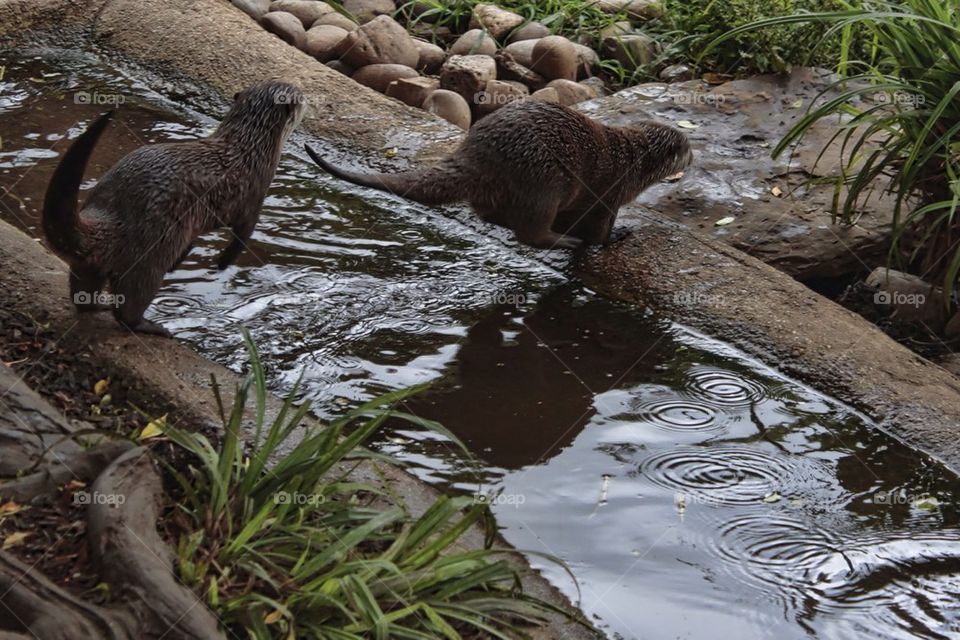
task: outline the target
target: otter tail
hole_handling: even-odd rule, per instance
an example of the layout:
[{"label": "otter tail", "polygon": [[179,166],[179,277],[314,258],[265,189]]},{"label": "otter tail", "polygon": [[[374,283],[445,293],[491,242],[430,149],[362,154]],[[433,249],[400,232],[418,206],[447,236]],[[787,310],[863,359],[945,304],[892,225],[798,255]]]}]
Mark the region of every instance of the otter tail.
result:
[{"label": "otter tail", "polygon": [[452,161],[446,160],[435,166],[421,171],[412,171],[397,173],[364,173],[345,170],[329,163],[307,144],[305,150],[317,164],[327,172],[336,177],[358,185],[374,188],[425,204],[439,204],[455,202],[462,199],[460,195],[464,186],[462,173]]},{"label": "otter tail", "polygon": [[79,189],[88,160],[98,140],[113,114],[113,110],[102,115],[81,134],[71,145],[64,155],[54,172],[46,191],[42,213],[42,227],[49,242],[58,252],[70,256],[76,256],[80,250],[81,238],[78,211],[78,199]]}]

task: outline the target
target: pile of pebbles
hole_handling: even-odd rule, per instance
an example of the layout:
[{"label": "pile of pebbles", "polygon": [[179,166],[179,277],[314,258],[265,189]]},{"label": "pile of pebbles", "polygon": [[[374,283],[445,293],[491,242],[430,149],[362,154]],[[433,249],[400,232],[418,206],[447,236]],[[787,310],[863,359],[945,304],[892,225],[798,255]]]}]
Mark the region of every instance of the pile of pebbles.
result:
[{"label": "pile of pebbles", "polygon": [[[430,23],[430,5],[416,2],[409,9],[409,30],[394,19],[398,8],[393,0],[344,0],[336,6],[321,0],[230,0],[270,32],[354,80],[416,108],[423,108],[466,130],[480,118],[516,99],[532,99],[570,105],[607,94],[605,83],[594,75],[600,59],[596,49],[551,33],[546,26],[491,4],[478,4],[460,32]],[[654,0],[597,0],[601,8],[625,18],[605,29],[592,44],[629,68],[648,63],[657,51],[653,39],[635,30],[634,24],[657,17],[660,10]]]}]

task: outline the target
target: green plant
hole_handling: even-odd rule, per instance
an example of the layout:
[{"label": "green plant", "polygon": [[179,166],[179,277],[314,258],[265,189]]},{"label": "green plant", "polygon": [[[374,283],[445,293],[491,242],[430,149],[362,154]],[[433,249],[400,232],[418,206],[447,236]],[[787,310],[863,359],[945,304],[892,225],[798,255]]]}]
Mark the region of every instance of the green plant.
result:
[{"label": "green plant", "polygon": [[[734,74],[781,72],[795,65],[834,66],[844,45],[840,35],[825,40],[821,30],[811,23],[776,22],[772,18],[849,8],[849,4],[841,0],[664,0],[664,18],[650,26],[658,35],[665,49],[665,57],[672,61],[694,64],[705,70]],[[846,34],[848,47],[859,52],[862,46],[861,31]],[[744,25],[755,24],[764,19],[770,19],[762,29],[738,30]]]},{"label": "green plant", "polygon": [[[735,38],[753,30],[811,21],[832,25],[827,35],[841,33],[855,27],[867,29],[877,45],[876,59],[862,62],[847,54],[845,65],[856,72],[828,86],[813,105],[772,151],[776,157],[800,139],[817,121],[845,117],[834,138],[843,137],[844,165],[835,179],[834,215],[842,221],[853,222],[858,206],[880,182],[896,199],[888,263],[899,262],[902,254],[928,272],[940,275],[945,291],[953,291],[960,269],[960,229],[956,216],[960,190],[960,6],[955,0],[904,0],[897,2],[864,0],[860,9],[774,18],[738,28],[720,39]],[[875,102],[865,105],[859,100],[870,96]]]},{"label": "green plant", "polygon": [[[251,638],[458,638],[467,630],[501,638],[521,636],[520,624],[540,622],[554,607],[521,592],[519,568],[494,548],[463,550],[456,542],[472,524],[488,522],[488,508],[469,497],[441,497],[420,517],[411,516],[396,497],[373,484],[352,480],[351,472],[361,461],[381,458],[359,447],[392,416],[451,435],[437,424],[395,411],[392,407],[419,389],[388,393],[322,428],[307,428],[295,446],[283,447],[308,415],[309,404],[294,408],[299,381],[270,426],[266,425],[266,383],[257,353],[248,334],[244,334],[252,371],[238,391],[218,448],[205,437],[165,425],[162,432],[192,457],[186,469],[167,466],[182,495],[171,522],[178,550],[177,565],[181,580],[196,591],[228,627]],[[249,393],[256,395],[254,445],[245,453],[239,434]]]}]

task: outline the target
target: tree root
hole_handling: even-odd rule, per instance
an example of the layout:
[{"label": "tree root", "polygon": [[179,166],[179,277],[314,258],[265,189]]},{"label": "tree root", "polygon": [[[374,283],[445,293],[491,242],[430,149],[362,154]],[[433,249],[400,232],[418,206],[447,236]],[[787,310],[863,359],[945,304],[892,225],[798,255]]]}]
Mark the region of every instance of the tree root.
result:
[{"label": "tree root", "polygon": [[173,554],[160,537],[156,525],[160,511],[161,480],[145,447],[137,447],[121,455],[97,478],[91,489],[92,500],[88,510],[88,535],[93,557],[99,566],[103,579],[112,587],[113,591],[134,613],[142,625],[151,632],[158,632],[172,638],[206,640],[224,638],[216,617],[194,593],[178,581],[173,572]]},{"label": "tree root", "polygon": [[131,449],[134,445],[127,441],[108,441],[91,449],[79,451],[66,460],[59,460],[39,471],[10,482],[0,485],[0,498],[23,503],[29,502],[39,497],[55,493],[59,487],[75,479],[89,484],[114,460],[123,453]]}]

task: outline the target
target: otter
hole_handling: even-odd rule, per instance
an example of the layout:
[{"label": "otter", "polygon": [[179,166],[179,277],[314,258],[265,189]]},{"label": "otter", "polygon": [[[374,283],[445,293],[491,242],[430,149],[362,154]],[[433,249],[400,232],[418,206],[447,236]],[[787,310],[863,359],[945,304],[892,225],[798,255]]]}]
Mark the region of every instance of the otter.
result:
[{"label": "otter", "polygon": [[[161,286],[164,276],[186,257],[198,236],[220,227],[230,227],[233,238],[219,256],[218,269],[229,267],[247,244],[258,220],[260,209],[276,169],[283,144],[303,116],[304,96],[298,88],[284,82],[268,81],[251,86],[235,95],[233,104],[214,133],[201,140],[146,145],[131,152],[109,169],[92,189],[82,208],[78,208],[79,186],[92,151],[114,112],[104,113],[72,143],[55,170],[46,193],[42,213],[42,228],[51,247],[68,263],[71,297],[78,312],[93,311],[112,307],[117,322],[133,331],[169,336],[167,329],[142,317]],[[102,305],[104,283],[109,283],[112,305]]]},{"label": "otter", "polygon": [[559,104],[528,100],[507,104],[474,125],[458,149],[434,166],[422,170],[391,174],[353,172],[332,165],[307,144],[306,151],[320,167],[334,176],[359,185],[377,188],[427,205],[467,201],[483,220],[512,229],[520,242],[539,248],[576,248],[584,244],[607,244],[619,209],[652,184],[683,170],[693,158],[686,136],[670,126],[648,121],[633,127],[608,127]]}]

